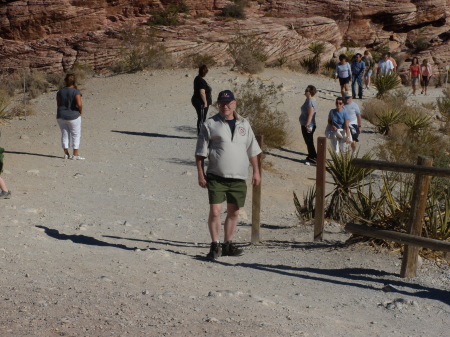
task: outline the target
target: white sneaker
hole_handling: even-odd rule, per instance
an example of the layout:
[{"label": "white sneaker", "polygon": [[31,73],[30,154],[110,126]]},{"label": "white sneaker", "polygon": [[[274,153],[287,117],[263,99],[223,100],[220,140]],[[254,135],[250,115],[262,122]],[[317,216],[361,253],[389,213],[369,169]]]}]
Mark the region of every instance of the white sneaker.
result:
[{"label": "white sneaker", "polygon": [[76,160],[85,160],[85,158],[80,156],[73,156],[69,159]]},{"label": "white sneaker", "polygon": [[67,159],[72,159],[72,156],[70,155],[65,154],[64,157],[65,161]]}]

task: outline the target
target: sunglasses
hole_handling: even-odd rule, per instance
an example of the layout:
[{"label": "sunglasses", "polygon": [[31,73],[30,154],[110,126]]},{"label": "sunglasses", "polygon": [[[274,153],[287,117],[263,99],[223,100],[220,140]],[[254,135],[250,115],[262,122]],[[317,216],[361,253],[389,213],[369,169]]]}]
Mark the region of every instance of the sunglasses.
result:
[{"label": "sunglasses", "polygon": [[336,102],[336,105],[343,105],[343,102]]},{"label": "sunglasses", "polygon": [[229,101],[231,102],[218,102],[219,107],[223,107],[226,106],[230,107],[234,101]]}]

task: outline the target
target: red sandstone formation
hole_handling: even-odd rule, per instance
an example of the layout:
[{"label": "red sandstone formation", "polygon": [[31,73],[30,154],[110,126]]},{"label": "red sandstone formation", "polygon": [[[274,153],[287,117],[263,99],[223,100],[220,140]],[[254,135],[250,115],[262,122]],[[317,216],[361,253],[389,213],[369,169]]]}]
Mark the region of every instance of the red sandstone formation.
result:
[{"label": "red sandstone formation", "polygon": [[[285,1],[267,0],[249,1],[250,7],[246,8],[247,20],[220,20],[215,16],[222,8],[232,2],[224,0],[185,0],[191,11],[183,18],[184,25],[157,28],[157,39],[177,56],[201,53],[213,55],[221,65],[230,62],[230,57],[226,52],[227,44],[237,32],[254,34],[266,42],[270,61],[286,55],[292,62],[309,55],[308,46],[313,40],[326,42],[326,52],[323,59],[330,58],[333,52],[340,48],[343,41],[353,41],[364,47],[370,47],[385,42],[389,43],[390,48],[409,57],[412,51],[407,48],[409,42],[421,37],[432,43],[431,48],[420,53],[420,58],[427,57],[442,70],[450,61],[450,0],[297,0]],[[51,72],[59,72],[69,70],[75,62],[92,65],[95,70],[100,72],[117,62],[121,48],[117,33],[124,27],[139,25],[148,29],[145,23],[153,10],[163,10],[180,1],[174,0],[0,0],[0,70],[6,71],[27,68],[40,69]]]}]

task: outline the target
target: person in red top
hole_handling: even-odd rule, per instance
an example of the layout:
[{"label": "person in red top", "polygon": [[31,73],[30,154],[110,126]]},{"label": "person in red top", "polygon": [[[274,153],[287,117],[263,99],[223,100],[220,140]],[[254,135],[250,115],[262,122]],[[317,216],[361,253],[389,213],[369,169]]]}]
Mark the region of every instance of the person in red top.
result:
[{"label": "person in red top", "polygon": [[427,95],[427,90],[430,79],[432,76],[432,69],[430,64],[429,64],[427,59],[424,59],[421,65],[420,64],[420,69],[421,83],[422,89],[421,93],[425,95]]},{"label": "person in red top", "polygon": [[413,57],[409,70],[409,74],[412,85],[413,93],[414,97],[416,94],[416,89],[420,79],[420,68],[419,61],[417,57]]}]

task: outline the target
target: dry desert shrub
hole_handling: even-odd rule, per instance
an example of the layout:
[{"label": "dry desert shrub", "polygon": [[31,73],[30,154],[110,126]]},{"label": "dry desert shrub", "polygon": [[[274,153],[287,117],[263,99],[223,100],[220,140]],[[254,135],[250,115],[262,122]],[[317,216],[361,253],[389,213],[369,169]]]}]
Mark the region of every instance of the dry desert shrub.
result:
[{"label": "dry desert shrub", "polygon": [[9,94],[5,90],[1,89],[0,90],[0,118],[4,118],[8,117],[7,115],[7,111],[11,101],[11,98]]},{"label": "dry desert shrub", "polygon": [[238,0],[240,1],[235,1],[235,3],[229,4],[226,5],[222,10],[219,15],[220,17],[238,19],[246,19],[245,8],[246,4],[247,5],[246,1]]},{"label": "dry desert shrub", "polygon": [[189,12],[189,8],[184,0],[177,0],[179,1],[174,1],[174,3],[167,6],[167,8],[162,10],[156,10],[151,12],[152,17],[148,19],[147,24],[151,26],[174,26],[182,24],[182,22],[180,19],[180,14]]},{"label": "dry desert shrub", "polygon": [[217,62],[215,61],[214,57],[208,54],[191,54],[183,57],[180,61],[180,66],[186,68],[197,68],[204,64],[208,66],[208,68],[215,66]]},{"label": "dry desert shrub", "polygon": [[325,50],[325,47],[324,43],[320,42],[314,42],[309,45],[308,49],[312,54],[312,56],[307,57],[301,60],[300,63],[303,68],[309,73],[315,74],[319,72],[321,59],[321,56]]},{"label": "dry desert shrub", "polygon": [[115,64],[110,68],[113,73],[136,72],[149,68],[154,69],[162,69],[171,67],[174,65],[174,61],[171,55],[163,45],[157,43],[154,34],[155,34],[153,30],[148,31],[138,27],[132,26],[128,26],[121,31],[118,37],[121,42],[121,60]]},{"label": "dry desert shrub", "polygon": [[238,104],[237,108],[237,112],[244,117],[249,120],[255,135],[262,135],[264,138],[264,145],[268,147],[280,147],[286,144],[288,134],[287,130],[288,120],[286,113],[278,110],[278,105],[282,103],[282,97],[281,88],[277,87],[273,84],[267,85],[259,81],[249,78],[246,83],[240,85],[236,82],[232,83],[232,88],[236,95]]},{"label": "dry desert shrub", "polygon": [[259,73],[263,70],[267,59],[267,54],[265,50],[266,46],[264,42],[255,35],[246,35],[239,33],[237,33],[235,38],[229,43],[228,51],[233,59],[236,67],[251,74]]}]

